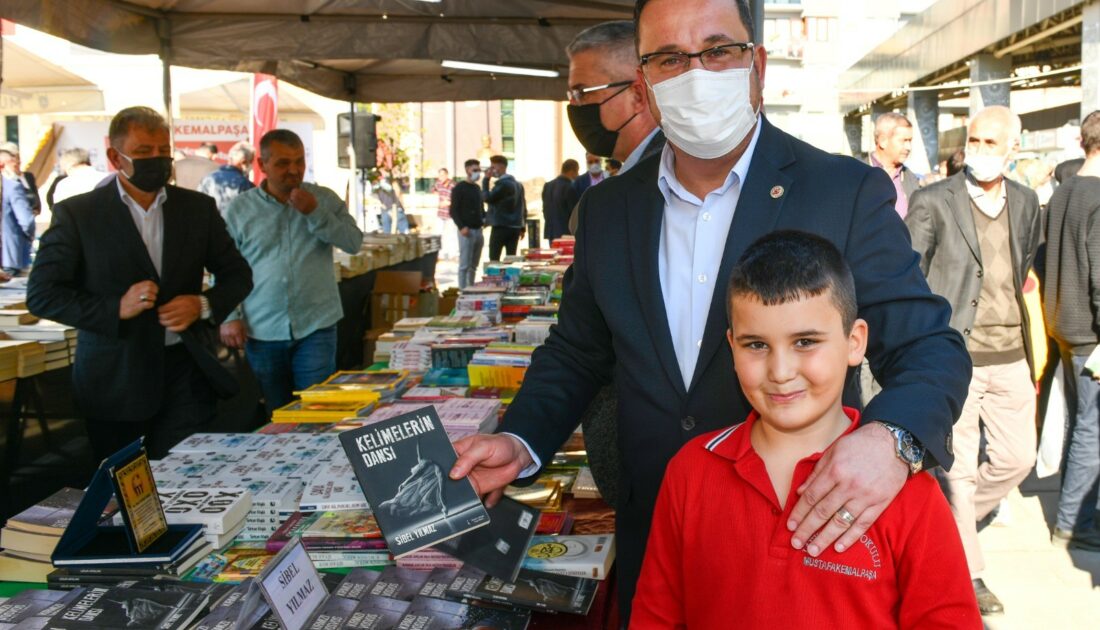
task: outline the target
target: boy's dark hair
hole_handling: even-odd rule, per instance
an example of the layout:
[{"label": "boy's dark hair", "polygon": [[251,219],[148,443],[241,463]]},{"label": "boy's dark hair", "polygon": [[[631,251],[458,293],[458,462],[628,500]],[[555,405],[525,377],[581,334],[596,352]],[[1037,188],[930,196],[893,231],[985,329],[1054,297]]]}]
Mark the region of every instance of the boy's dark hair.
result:
[{"label": "boy's dark hair", "polygon": [[464,162],[464,169],[465,167],[476,166],[480,166],[480,161],[476,159],[469,159]]},{"label": "boy's dark hair", "polygon": [[752,296],[769,306],[821,295],[828,291],[841,316],[845,333],[850,332],[858,310],[853,276],[840,251],[829,241],[817,235],[795,230],[784,230],[770,233],[758,239],[747,249],[731,273],[726,298],[727,316],[731,320],[733,298],[741,296]]},{"label": "boy's dark hair", "polygon": [[490,157],[490,164],[499,164],[507,167],[508,163],[508,159],[502,155],[494,155]]}]

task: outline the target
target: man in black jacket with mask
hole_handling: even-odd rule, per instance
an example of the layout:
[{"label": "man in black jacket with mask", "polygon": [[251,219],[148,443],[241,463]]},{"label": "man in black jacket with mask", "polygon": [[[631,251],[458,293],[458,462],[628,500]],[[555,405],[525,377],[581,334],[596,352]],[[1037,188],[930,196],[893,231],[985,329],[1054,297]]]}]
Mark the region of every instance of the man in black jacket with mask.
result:
[{"label": "man in black jacket with mask", "polygon": [[[566,49],[570,62],[569,72],[568,115],[572,129],[586,151],[597,156],[613,158],[623,163],[619,173],[626,172],[643,158],[661,151],[666,140],[649,109],[649,101],[644,82],[639,79],[637,69],[639,61],[635,45],[635,27],[633,21],[613,21],[599,24],[580,32]],[[577,219],[575,207],[569,220],[569,233],[576,234]]]},{"label": "man in black jacket with mask", "polygon": [[[223,320],[252,290],[252,271],[235,246],[211,197],[167,184],[172,172],[172,150],[167,122],[155,110],[136,106],[119,112],[110,123],[107,157],[120,175],[108,184],[56,204],[50,229],[45,233],[28,283],[27,304],[32,313],[79,329],[73,376],[73,395],[78,408],[87,419],[90,442],[97,458],[103,458],[143,435],[151,457],[162,458],[175,443],[194,432],[211,429],[217,394],[233,394],[234,380],[205,349],[197,336],[203,327]],[[203,292],[204,268],[214,274],[215,284]]]},{"label": "man in black jacket with mask", "polygon": [[[488,205],[487,222],[492,228],[489,241],[489,260],[500,261],[502,249],[509,255],[515,255],[519,240],[525,233],[527,214],[524,188],[513,176],[507,173],[508,159],[501,155],[495,155],[490,158],[490,167],[483,182],[483,195]],[[497,180],[490,186],[490,179]]]},{"label": "man in black jacket with mask", "polygon": [[474,283],[476,272],[480,262],[484,241],[482,230],[485,212],[481,190],[477,183],[482,175],[480,162],[476,159],[467,159],[464,165],[467,178],[456,183],[451,192],[451,217],[457,227],[459,234],[459,258],[458,281],[460,290]]}]

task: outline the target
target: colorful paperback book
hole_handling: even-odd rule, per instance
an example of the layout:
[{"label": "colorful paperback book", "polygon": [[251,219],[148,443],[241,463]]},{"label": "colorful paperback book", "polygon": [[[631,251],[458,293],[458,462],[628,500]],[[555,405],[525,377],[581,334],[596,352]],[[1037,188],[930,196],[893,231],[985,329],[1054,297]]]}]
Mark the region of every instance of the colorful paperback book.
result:
[{"label": "colorful paperback book", "polygon": [[409,373],[403,370],[380,370],[371,372],[363,371],[339,371],[327,379],[323,384],[334,384],[338,385],[347,384],[370,386],[378,390],[392,390],[404,383],[408,379]]},{"label": "colorful paperback book", "polygon": [[311,538],[382,538],[382,534],[372,513],[368,510],[351,510],[349,511],[334,511],[324,512],[316,519],[300,534],[304,541]]},{"label": "colorful paperback book", "polygon": [[598,535],[548,536],[536,536],[532,540],[523,563],[524,568],[558,574],[602,580],[606,578],[615,558],[615,537],[611,534]]},{"label": "colorful paperback book", "polygon": [[353,384],[316,384],[306,389],[293,393],[305,401],[311,402],[318,401],[334,401],[357,402],[365,404],[376,403],[381,399],[373,387]]},{"label": "colorful paperback book", "polygon": [[458,457],[433,407],[421,410],[340,434],[340,440],[389,547],[395,558],[438,543],[489,523],[490,518],[469,479],[451,480],[448,474]]}]

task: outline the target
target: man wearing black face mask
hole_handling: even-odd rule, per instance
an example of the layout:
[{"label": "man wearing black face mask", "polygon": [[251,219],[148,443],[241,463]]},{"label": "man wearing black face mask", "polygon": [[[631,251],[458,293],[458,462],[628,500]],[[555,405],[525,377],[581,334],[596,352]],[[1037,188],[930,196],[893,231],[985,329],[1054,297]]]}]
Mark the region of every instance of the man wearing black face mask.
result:
[{"label": "man wearing black face mask", "polygon": [[[101,459],[143,435],[152,458],[162,457],[176,442],[194,432],[211,428],[217,395],[234,394],[235,381],[204,348],[197,335],[212,323],[221,322],[252,290],[252,272],[232,242],[212,197],[166,184],[172,175],[172,151],[167,123],[154,109],[134,106],[118,113],[110,123],[107,157],[119,175],[108,184],[56,204],[50,229],[45,233],[28,283],[27,302],[32,313],[79,329],[79,340],[73,371],[74,400],[87,421],[90,441],[96,457]],[[215,286],[202,292],[204,268],[214,274]]]},{"label": "man wearing black face mask", "polygon": [[[587,163],[599,165],[599,157],[611,157],[623,163],[620,173],[627,171],[645,157],[660,152],[666,141],[650,111],[645,84],[637,76],[638,58],[634,42],[635,27],[632,21],[614,21],[596,25],[581,32],[566,49],[570,62],[569,74],[568,113],[571,126],[578,139],[589,153]],[[575,181],[578,198],[588,186],[584,183],[588,178],[583,175]],[[576,234],[576,210],[569,219],[569,233]]]}]

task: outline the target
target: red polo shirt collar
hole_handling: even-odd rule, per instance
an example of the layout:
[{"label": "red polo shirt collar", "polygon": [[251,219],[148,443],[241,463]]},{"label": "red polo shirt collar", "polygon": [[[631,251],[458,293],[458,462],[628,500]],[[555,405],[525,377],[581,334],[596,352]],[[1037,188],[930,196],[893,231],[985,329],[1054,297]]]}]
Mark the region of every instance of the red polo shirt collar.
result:
[{"label": "red polo shirt collar", "polygon": [[[705,444],[707,450],[734,463],[740,476],[776,505],[778,501],[763,462],[752,446],[750,437],[753,424],[759,420],[759,415],[754,409],[743,423],[731,427],[720,433]],[[808,477],[817,461],[822,457],[824,450],[810,455],[800,460],[796,465],[791,490],[798,488]],[[859,427],[860,412],[855,409],[844,407],[843,411],[852,421],[838,439],[851,433]],[[788,492],[788,506],[778,506],[790,509],[798,498],[796,492]]]}]

